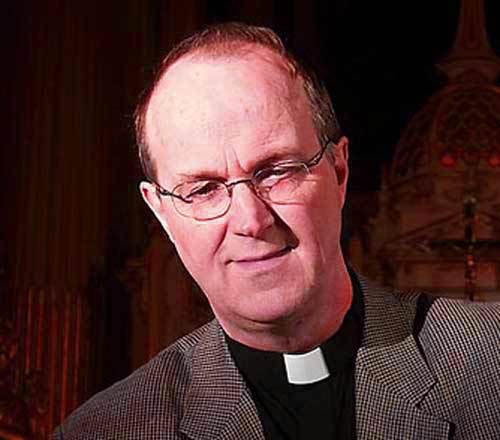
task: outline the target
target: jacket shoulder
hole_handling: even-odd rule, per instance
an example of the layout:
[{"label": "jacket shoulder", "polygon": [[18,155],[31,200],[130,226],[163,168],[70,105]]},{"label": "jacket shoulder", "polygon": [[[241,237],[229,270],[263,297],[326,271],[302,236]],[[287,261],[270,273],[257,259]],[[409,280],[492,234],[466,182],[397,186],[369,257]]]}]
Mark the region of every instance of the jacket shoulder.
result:
[{"label": "jacket shoulder", "polygon": [[371,346],[382,346],[391,345],[399,342],[407,337],[413,332],[414,324],[418,309],[419,303],[429,297],[425,294],[417,290],[401,291],[387,287],[381,286],[371,281],[360,275],[356,275],[363,293],[364,311],[364,345]]},{"label": "jacket shoulder", "polygon": [[191,377],[191,361],[197,346],[205,333],[218,324],[213,321],[176,341],[126,378],[98,393],[74,411],[54,433],[54,439],[131,439],[143,438],[146,432],[149,439],[177,439],[177,427],[181,417]]},{"label": "jacket shoulder", "polygon": [[495,348],[498,355],[498,343],[500,335],[500,303],[491,303],[471,302],[453,299],[439,298],[434,301],[422,330],[421,338],[429,353],[436,354],[451,354],[449,347],[454,347],[458,350],[463,350],[467,353],[475,353],[474,358],[479,351]]},{"label": "jacket shoulder", "polygon": [[436,384],[421,407],[454,423],[457,435],[461,438],[500,438],[500,408],[497,403],[500,392],[500,303],[474,303],[458,300],[440,298],[435,301],[430,309],[419,339],[428,365],[436,379]]}]

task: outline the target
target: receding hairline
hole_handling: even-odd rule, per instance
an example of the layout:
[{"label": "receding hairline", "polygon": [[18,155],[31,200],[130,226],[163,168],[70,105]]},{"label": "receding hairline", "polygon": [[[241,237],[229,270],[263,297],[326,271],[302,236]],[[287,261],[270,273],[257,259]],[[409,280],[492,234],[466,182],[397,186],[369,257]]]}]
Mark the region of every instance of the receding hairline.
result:
[{"label": "receding hairline", "polygon": [[288,59],[285,54],[272,49],[267,46],[257,43],[242,41],[225,43],[223,50],[216,46],[202,47],[194,49],[186,53],[175,59],[162,73],[155,83],[143,105],[143,111],[145,116],[148,112],[152,99],[161,88],[167,78],[169,73],[173,70],[180,64],[185,62],[196,64],[197,62],[208,63],[226,62],[228,63],[248,60],[251,56],[256,56],[267,62],[281,71],[291,80],[301,80],[301,85],[304,80],[300,74],[294,62]]},{"label": "receding hairline", "polygon": [[242,40],[235,40],[221,43],[211,43],[198,47],[193,48],[177,57],[173,57],[168,64],[165,72],[169,70],[175,63],[186,58],[206,60],[223,60],[242,59],[260,50],[274,54],[286,64],[292,65],[296,64],[288,60],[287,52],[279,47],[275,47],[264,44],[260,42],[254,42]]},{"label": "receding hairline", "polygon": [[[146,144],[152,159],[151,142],[150,112],[152,111],[152,102],[157,94],[171,87],[176,87],[168,84],[169,74],[183,63],[193,64],[200,63],[229,63],[241,61],[247,61],[254,56],[268,63],[279,71],[279,72],[288,81],[280,83],[290,92],[282,95],[288,101],[290,105],[295,105],[297,99],[303,91],[304,80],[300,74],[294,63],[288,61],[284,55],[264,45],[257,43],[242,41],[244,42],[233,42],[234,51],[229,46],[222,50],[210,50],[205,47],[198,48],[184,54],[178,58],[165,69],[155,83],[155,87],[151,90],[147,100],[144,104],[143,109],[142,131],[143,141]],[[304,102],[311,111],[307,96],[303,95]]]},{"label": "receding hairline", "polygon": [[145,175],[150,178],[156,176],[156,164],[149,148],[145,129],[146,115],[149,109],[151,101],[163,80],[173,66],[186,58],[205,60],[231,60],[243,59],[249,54],[261,49],[271,54],[275,65],[282,68],[292,81],[299,79],[307,99],[319,141],[323,143],[340,137],[340,128],[328,92],[323,84],[311,69],[306,68],[283,43],[280,37],[270,29],[246,25],[239,23],[224,23],[218,25],[214,25],[196,33],[182,41],[169,52],[160,65],[155,78],[150,87],[144,91],[135,112],[135,128],[140,162]]}]

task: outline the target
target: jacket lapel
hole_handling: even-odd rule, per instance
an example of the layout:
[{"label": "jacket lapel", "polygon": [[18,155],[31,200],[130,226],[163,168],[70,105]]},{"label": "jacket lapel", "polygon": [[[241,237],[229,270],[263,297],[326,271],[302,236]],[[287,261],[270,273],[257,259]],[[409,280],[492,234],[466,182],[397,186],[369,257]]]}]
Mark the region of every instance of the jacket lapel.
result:
[{"label": "jacket lapel", "polygon": [[448,439],[451,424],[419,410],[419,405],[436,382],[420,352],[412,333],[412,324],[416,307],[404,305],[386,291],[369,285],[361,276],[360,281],[365,302],[365,314],[363,340],[357,356],[355,375],[357,440],[392,439]]},{"label": "jacket lapel", "polygon": [[180,430],[191,439],[253,440],[264,440],[263,431],[255,405],[248,390],[231,357],[220,326],[213,320],[204,335],[194,349],[192,367],[192,380],[187,393],[184,416],[181,421]]}]

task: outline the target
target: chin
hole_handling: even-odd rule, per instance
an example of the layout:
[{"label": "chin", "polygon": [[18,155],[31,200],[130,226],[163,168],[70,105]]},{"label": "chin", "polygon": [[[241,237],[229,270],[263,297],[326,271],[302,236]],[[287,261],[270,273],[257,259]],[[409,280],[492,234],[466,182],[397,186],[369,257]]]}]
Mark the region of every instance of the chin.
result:
[{"label": "chin", "polygon": [[275,301],[279,298],[273,298],[273,302],[269,300],[269,298],[262,299],[262,298],[257,299],[251,304],[247,304],[248,307],[242,307],[240,315],[255,323],[266,324],[284,324],[299,319],[305,307],[305,301],[292,301],[289,297],[282,301]]}]

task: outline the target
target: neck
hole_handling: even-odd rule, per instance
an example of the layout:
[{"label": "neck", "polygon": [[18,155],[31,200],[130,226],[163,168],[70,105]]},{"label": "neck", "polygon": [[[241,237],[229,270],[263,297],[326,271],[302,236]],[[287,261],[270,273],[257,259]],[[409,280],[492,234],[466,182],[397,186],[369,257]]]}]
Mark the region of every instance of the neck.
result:
[{"label": "neck", "polygon": [[[335,291],[325,295],[323,301],[319,301],[310,307],[306,307],[298,315],[285,318],[279,322],[251,324],[246,326],[234,326],[227,322],[219,321],[227,334],[233,339],[249,347],[260,350],[287,353],[297,353],[311,351],[338,331],[342,324],[344,318],[352,303],[352,284],[348,273],[344,266],[344,270],[336,272],[336,278],[333,284]],[[322,298],[318,293],[317,297]]]}]

